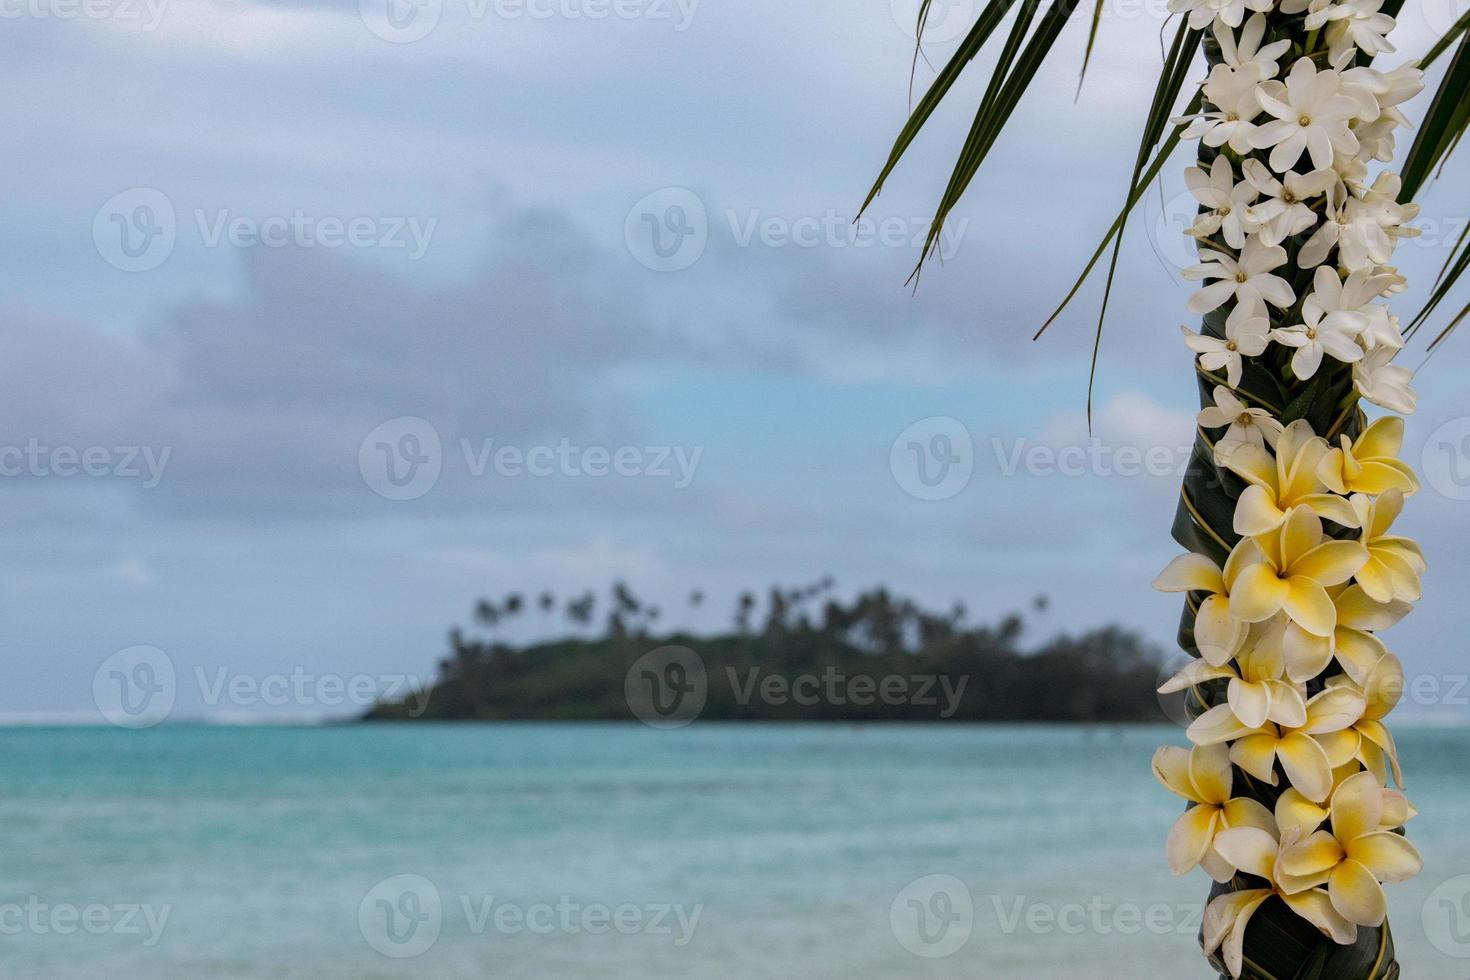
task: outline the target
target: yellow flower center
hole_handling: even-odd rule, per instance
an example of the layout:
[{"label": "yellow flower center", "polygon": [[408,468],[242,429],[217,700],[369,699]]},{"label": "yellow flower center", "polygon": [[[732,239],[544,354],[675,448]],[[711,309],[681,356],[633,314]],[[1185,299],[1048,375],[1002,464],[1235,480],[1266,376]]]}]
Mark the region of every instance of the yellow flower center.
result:
[{"label": "yellow flower center", "polygon": [[1248,276],[1242,271],[1238,271],[1235,276],[1235,281],[1238,283],[1244,283],[1248,281]]},{"label": "yellow flower center", "polygon": [[1304,114],[1299,119],[1299,125],[1303,127],[1307,127],[1311,125],[1312,121],[1310,116]]}]

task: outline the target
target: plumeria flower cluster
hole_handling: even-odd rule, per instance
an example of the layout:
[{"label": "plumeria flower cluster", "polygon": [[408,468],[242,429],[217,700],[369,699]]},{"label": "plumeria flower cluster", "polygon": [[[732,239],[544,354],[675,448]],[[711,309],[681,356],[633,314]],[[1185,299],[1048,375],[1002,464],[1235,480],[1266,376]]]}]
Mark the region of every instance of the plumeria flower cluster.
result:
[{"label": "plumeria flower cluster", "polygon": [[[1405,427],[1400,415],[1383,415],[1352,438],[1338,431],[1363,400],[1401,415],[1416,408],[1410,371],[1392,362],[1406,341],[1385,299],[1406,287],[1391,261],[1398,240],[1411,235],[1417,207],[1399,203],[1400,178],[1387,170],[1369,181],[1369,165],[1393,158],[1396,128],[1409,124],[1398,107],[1423,89],[1422,73],[1413,63],[1384,72],[1368,62],[1395,49],[1387,38],[1395,23],[1375,0],[1194,0],[1171,0],[1170,7],[1218,41],[1219,59],[1203,83],[1203,111],[1175,122],[1207,149],[1185,178],[1200,211],[1188,233],[1199,241],[1200,262],[1183,273],[1202,285],[1189,301],[1191,313],[1215,316],[1206,332],[1183,331],[1201,372],[1215,383],[1197,424],[1219,467],[1242,481],[1230,528],[1237,540],[1222,562],[1195,552],[1175,558],[1153,584],[1162,591],[1188,594],[1198,657],[1161,687],[1161,693],[1191,690],[1203,709],[1186,731],[1193,748],[1162,747],[1153,760],[1158,780],[1189,804],[1170,834],[1165,853],[1176,875],[1201,866],[1216,882],[1238,882],[1208,905],[1204,929],[1206,954],[1219,952],[1233,976],[1241,976],[1245,930],[1261,904],[1274,897],[1337,943],[1353,943],[1360,927],[1378,927],[1387,914],[1383,883],[1402,881],[1420,871],[1420,856],[1399,830],[1416,813],[1403,794],[1396,745],[1385,721],[1405,686],[1403,666],[1378,635],[1406,615],[1421,595],[1426,562],[1419,545],[1391,529],[1419,479],[1400,457]],[[1275,375],[1300,391],[1315,378],[1349,394],[1329,432],[1319,432],[1258,394],[1278,385],[1242,383]]]},{"label": "plumeria flower cluster", "polygon": [[[1412,413],[1416,402],[1409,371],[1391,362],[1404,343],[1398,319],[1380,299],[1405,288],[1391,261],[1398,240],[1416,234],[1417,205],[1398,203],[1399,177],[1386,171],[1368,184],[1368,162],[1392,158],[1395,129],[1408,123],[1398,107],[1423,89],[1422,72],[1411,63],[1387,72],[1355,63],[1356,55],[1393,51],[1382,37],[1393,25],[1374,0],[1335,4],[1317,0],[1302,8],[1310,30],[1326,30],[1328,65],[1304,55],[1283,70],[1281,59],[1293,49],[1289,39],[1266,42],[1267,16],[1261,12],[1244,19],[1245,5],[1175,0],[1171,9],[1187,10],[1196,26],[1210,25],[1223,55],[1203,85],[1204,112],[1182,120],[1183,134],[1219,151],[1208,169],[1193,166],[1186,171],[1187,184],[1201,211],[1189,234],[1200,240],[1200,263],[1183,271],[1186,278],[1205,283],[1188,302],[1192,313],[1205,314],[1235,303],[1219,337],[1184,331],[1205,372],[1222,374],[1231,388],[1238,386],[1247,359],[1263,357],[1273,343],[1291,349],[1290,366],[1295,379],[1308,381],[1320,371],[1351,364],[1357,392],[1368,401],[1396,412]],[[1310,289],[1300,296],[1291,284],[1298,271],[1313,272]]]},{"label": "plumeria flower cluster", "polygon": [[[1413,846],[1396,833],[1359,842],[1365,832],[1338,802],[1344,786],[1371,786],[1383,798],[1374,811],[1399,820],[1372,831],[1397,829],[1412,810],[1397,789],[1402,783],[1395,742],[1384,719],[1396,705],[1405,685],[1403,667],[1378,634],[1403,618],[1421,596],[1426,562],[1418,543],[1392,532],[1392,524],[1420,483],[1410,466],[1399,458],[1405,430],[1400,416],[1383,416],[1354,438],[1330,444],[1301,419],[1283,427],[1267,412],[1246,407],[1221,385],[1200,424],[1226,434],[1215,444],[1220,465],[1246,482],[1234,511],[1233,530],[1241,537],[1223,564],[1193,552],[1174,559],[1153,584],[1161,591],[1189,594],[1196,611],[1194,637],[1199,656],[1161,687],[1161,694],[1194,689],[1207,707],[1186,730],[1193,749],[1163,748],[1155,757],[1154,770],[1165,786],[1192,804],[1171,833],[1166,852],[1175,874],[1202,866],[1216,881],[1230,881],[1239,871],[1265,879],[1266,887],[1219,896],[1210,906],[1214,940],[1237,975],[1245,921],[1272,894],[1339,942],[1352,942],[1358,926],[1381,926],[1386,910],[1380,882],[1398,881],[1419,870]],[[1250,796],[1234,796],[1235,773],[1283,791],[1274,816]],[[1294,806],[1291,835],[1283,831],[1282,805]],[[1353,814],[1372,795],[1355,788]],[[1299,816],[1307,811],[1322,813],[1309,828]],[[1221,846],[1248,837],[1248,847]],[[1251,827],[1255,835],[1229,833]]]}]

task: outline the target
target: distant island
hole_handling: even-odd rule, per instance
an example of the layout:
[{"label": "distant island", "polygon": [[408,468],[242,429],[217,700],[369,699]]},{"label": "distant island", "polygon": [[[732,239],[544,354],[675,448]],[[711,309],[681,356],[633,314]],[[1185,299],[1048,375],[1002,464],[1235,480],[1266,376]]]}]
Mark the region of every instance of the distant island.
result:
[{"label": "distant island", "polygon": [[[480,601],[474,609],[475,637],[456,627],[434,684],[401,700],[376,704],[362,718],[366,721],[641,720],[656,724],[682,702],[683,717],[670,713],[674,721],[1017,722],[1142,722],[1162,718],[1154,692],[1164,654],[1132,631],[1112,626],[1023,648],[1024,619],[1015,613],[991,625],[969,624],[963,604],[939,613],[877,587],[844,603],[832,595],[833,582],[825,579],[808,587],[770,589],[763,602],[747,591],[738,598],[729,630],[712,636],[657,630],[662,610],[639,599],[624,583],[614,585],[602,603],[593,591],[563,601],[549,593]],[[522,647],[497,639],[497,633],[518,618],[540,615],[549,631],[560,625],[581,635]],[[687,598],[692,607],[702,606],[704,594],[696,589]],[[1038,597],[1034,612],[1044,613],[1048,602]]]}]

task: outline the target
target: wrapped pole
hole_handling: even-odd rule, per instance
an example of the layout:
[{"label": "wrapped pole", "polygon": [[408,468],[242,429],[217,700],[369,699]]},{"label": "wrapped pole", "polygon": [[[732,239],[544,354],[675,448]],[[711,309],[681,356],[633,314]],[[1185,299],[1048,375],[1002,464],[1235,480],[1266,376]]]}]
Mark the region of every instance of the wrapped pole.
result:
[{"label": "wrapped pole", "polygon": [[1406,370],[1390,363],[1405,341],[1385,298],[1405,288],[1391,261],[1393,246],[1418,209],[1398,203],[1398,176],[1386,171],[1369,180],[1368,168],[1392,159],[1400,104],[1422,89],[1422,75],[1413,64],[1389,71],[1369,65],[1394,49],[1384,36],[1395,24],[1375,0],[1220,3],[1215,0],[1176,0],[1170,6],[1204,31],[1209,70],[1199,114],[1183,121],[1185,138],[1200,138],[1199,162],[1186,176],[1201,209],[1190,234],[1198,240],[1201,262],[1184,273],[1203,284],[1189,304],[1204,319],[1199,334],[1184,330],[1196,360],[1201,409],[1194,451],[1183,485],[1172,536],[1189,552],[1170,563],[1155,587],[1187,595],[1178,642],[1193,660],[1161,690],[1188,692],[1191,748],[1160,748],[1153,766],[1163,785],[1189,801],[1166,846],[1175,873],[1201,866],[1214,881],[1201,935],[1204,952],[1223,975],[1256,979],[1376,980],[1399,977],[1382,885],[1416,874],[1421,860],[1401,828],[1415,813],[1403,792],[1396,751],[1384,719],[1403,690],[1403,667],[1377,634],[1409,612],[1426,565],[1418,547],[1389,528],[1418,481],[1399,458],[1404,426],[1396,413],[1369,422],[1364,401],[1401,414],[1415,408]]}]

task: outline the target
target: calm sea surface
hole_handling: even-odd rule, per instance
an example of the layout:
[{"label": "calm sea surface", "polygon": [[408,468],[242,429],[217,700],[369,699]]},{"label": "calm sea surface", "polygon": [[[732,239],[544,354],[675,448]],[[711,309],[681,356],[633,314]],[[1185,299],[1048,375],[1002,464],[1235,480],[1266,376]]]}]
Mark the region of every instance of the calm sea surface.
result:
[{"label": "calm sea surface", "polygon": [[[0,823],[7,837],[0,869],[0,974],[6,977],[307,978],[808,977],[1209,978],[1194,944],[1205,877],[1171,878],[1163,862],[1162,841],[1180,806],[1152,780],[1148,759],[1156,744],[1182,741],[1178,729],[696,725],[670,732],[629,725],[533,725],[316,728],[0,729]],[[1469,978],[1470,923],[1470,831],[1470,731],[1426,729],[1400,733],[1410,795],[1423,814],[1409,826],[1431,869],[1415,881],[1390,888],[1395,933],[1407,979]]]}]

